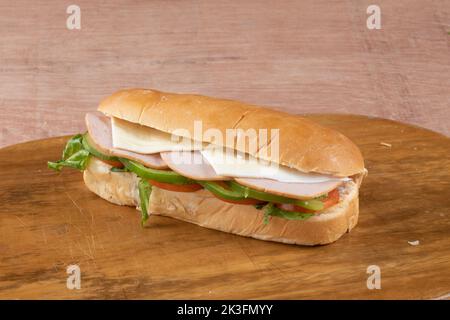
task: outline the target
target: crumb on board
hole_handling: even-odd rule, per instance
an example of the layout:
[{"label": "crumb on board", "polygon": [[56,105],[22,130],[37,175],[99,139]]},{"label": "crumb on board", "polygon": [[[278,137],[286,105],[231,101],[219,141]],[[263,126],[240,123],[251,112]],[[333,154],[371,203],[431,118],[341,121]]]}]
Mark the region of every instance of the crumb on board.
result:
[{"label": "crumb on board", "polygon": [[413,241],[408,241],[408,245],[409,244],[412,246],[416,246],[420,244],[420,241],[419,240],[415,240]]},{"label": "crumb on board", "polygon": [[380,145],[390,148],[392,147],[392,144],[384,142],[380,142]]}]

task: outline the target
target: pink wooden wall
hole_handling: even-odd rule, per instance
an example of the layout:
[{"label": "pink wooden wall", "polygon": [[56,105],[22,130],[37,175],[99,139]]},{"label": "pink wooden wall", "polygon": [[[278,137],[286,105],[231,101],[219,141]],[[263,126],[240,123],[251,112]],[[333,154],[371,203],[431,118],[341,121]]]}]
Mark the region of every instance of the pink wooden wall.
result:
[{"label": "pink wooden wall", "polygon": [[[394,119],[420,125],[450,136],[450,9],[450,1],[401,0],[393,1],[325,1],[321,0],[265,1],[46,1],[0,0],[0,147],[28,140],[74,133],[84,130],[83,113],[95,109],[101,98],[120,88],[129,87],[149,87],[178,92],[192,92],[237,99],[278,108],[297,113],[334,112],[364,114]],[[366,7],[373,2],[381,7],[382,30],[368,30],[366,26]],[[66,25],[66,7],[75,3],[81,7],[81,30],[67,30]]]}]

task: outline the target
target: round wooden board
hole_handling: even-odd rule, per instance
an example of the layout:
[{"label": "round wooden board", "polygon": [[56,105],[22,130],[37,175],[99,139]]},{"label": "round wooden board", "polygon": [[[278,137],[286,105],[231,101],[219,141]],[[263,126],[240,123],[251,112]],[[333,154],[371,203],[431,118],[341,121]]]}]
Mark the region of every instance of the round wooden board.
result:
[{"label": "round wooden board", "polygon": [[[84,186],[80,172],[65,169],[61,174],[46,169],[46,160],[59,158],[67,137],[37,141],[11,146],[0,150],[1,175],[0,188],[0,298],[212,298],[272,298],[301,299],[381,298],[385,299],[410,298],[449,298],[450,287],[450,139],[428,130],[382,119],[345,115],[313,115],[308,117],[337,129],[352,139],[362,149],[369,174],[362,186],[360,198],[360,219],[357,227],[334,244],[316,247],[305,247],[260,241],[211,230],[165,217],[152,217],[152,227],[141,229],[138,212],[132,208],[115,206],[90,193]],[[80,265],[81,272],[81,290],[69,290],[66,286],[66,267],[72,264]],[[367,267],[378,265],[381,271],[381,289],[368,290],[367,285]],[[420,242],[416,247],[407,242],[416,240]]]}]

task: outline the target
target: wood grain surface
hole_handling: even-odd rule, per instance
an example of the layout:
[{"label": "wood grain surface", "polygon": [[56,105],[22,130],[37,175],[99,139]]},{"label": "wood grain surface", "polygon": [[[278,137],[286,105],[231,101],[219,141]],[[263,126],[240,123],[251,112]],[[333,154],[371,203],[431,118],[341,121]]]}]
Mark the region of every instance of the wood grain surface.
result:
[{"label": "wood grain surface", "polygon": [[[360,198],[360,221],[356,228],[331,246],[304,247],[260,241],[207,229],[165,217],[153,217],[150,228],[141,229],[139,221],[140,215],[135,209],[113,205],[91,193],[83,185],[81,172],[66,170],[60,174],[46,169],[46,160],[59,158],[66,137],[30,142],[0,149],[0,298],[117,298],[121,299],[142,298],[284,298],[288,299],[307,298],[427,299],[450,297],[450,169],[450,139],[427,130],[387,120],[359,116],[331,115],[315,115],[309,117],[343,132],[359,145],[364,155],[369,174],[362,186]],[[81,269],[81,290],[66,289],[66,267],[77,263]],[[381,290],[367,290],[367,267],[376,264],[381,268]],[[419,245],[413,246],[407,242],[419,240]]]},{"label": "wood grain surface", "polygon": [[[69,134],[83,129],[83,115],[97,106],[100,99],[121,88],[132,87],[154,88],[170,92],[194,92],[280,108],[297,113],[335,112],[378,116],[416,124],[450,136],[450,0],[376,0],[381,9],[381,30],[367,30],[366,23],[368,6],[375,3],[371,0],[332,1],[320,0],[257,0],[239,1],[217,0],[168,1],[162,0],[142,1],[111,1],[0,0],[0,147],[24,141]],[[81,7],[81,30],[67,30],[66,25],[66,9],[72,3]]]}]

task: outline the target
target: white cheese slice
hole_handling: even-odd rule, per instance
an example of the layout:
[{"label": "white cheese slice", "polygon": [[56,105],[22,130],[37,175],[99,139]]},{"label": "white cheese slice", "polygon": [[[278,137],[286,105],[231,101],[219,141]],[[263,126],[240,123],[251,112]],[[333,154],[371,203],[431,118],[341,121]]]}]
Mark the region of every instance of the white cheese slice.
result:
[{"label": "white cheese slice", "polygon": [[293,183],[317,183],[331,181],[346,181],[350,178],[342,178],[326,175],[311,173],[303,173],[297,170],[271,162],[260,160],[245,154],[234,151],[229,149],[225,150],[220,147],[214,147],[210,146],[200,151],[201,153],[211,165],[217,174],[223,176],[242,178],[263,178],[270,179],[282,182]]},{"label": "white cheese slice", "polygon": [[198,150],[202,148],[202,143],[197,143],[190,139],[172,135],[168,133],[159,130],[134,123],[113,117],[112,118],[111,124],[112,126],[112,139],[113,147],[116,148],[131,151],[142,154],[151,154],[168,151],[175,151]]}]

